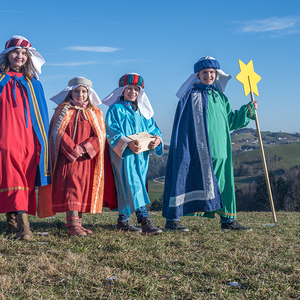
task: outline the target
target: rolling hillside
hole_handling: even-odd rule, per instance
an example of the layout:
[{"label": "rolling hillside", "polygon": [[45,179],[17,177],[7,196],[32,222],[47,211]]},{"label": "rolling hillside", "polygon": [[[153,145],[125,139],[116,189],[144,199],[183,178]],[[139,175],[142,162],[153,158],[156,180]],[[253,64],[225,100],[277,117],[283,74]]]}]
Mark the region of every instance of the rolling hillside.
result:
[{"label": "rolling hillside", "polygon": [[[294,143],[284,144],[277,146],[269,147],[265,147],[265,153],[267,164],[269,171],[274,170],[272,171],[283,169],[287,169],[300,164],[300,142],[296,142]],[[256,149],[256,150],[244,152],[233,156],[233,161],[235,167],[242,164],[247,166],[251,166],[255,174],[257,170],[263,170],[262,162],[261,157],[261,153],[260,149]]]}]

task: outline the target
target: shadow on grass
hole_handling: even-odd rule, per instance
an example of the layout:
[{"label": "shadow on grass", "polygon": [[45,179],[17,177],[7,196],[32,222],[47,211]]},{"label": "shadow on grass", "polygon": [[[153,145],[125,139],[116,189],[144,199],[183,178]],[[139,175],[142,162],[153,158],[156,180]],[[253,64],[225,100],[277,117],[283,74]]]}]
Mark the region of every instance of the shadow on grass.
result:
[{"label": "shadow on grass", "polygon": [[[65,222],[61,220],[55,219],[51,220],[40,220],[42,221],[29,220],[30,224],[30,227],[33,232],[51,232],[51,235],[57,236],[61,236],[63,231],[64,232],[67,230],[65,226]],[[106,224],[105,223],[101,224],[98,223],[94,224],[92,222],[86,221],[88,222],[83,222],[84,227],[93,231],[94,230],[100,229],[102,231],[109,231],[111,232],[116,231],[116,224],[112,224],[111,222]],[[0,235],[6,232],[6,221],[0,221]]]}]

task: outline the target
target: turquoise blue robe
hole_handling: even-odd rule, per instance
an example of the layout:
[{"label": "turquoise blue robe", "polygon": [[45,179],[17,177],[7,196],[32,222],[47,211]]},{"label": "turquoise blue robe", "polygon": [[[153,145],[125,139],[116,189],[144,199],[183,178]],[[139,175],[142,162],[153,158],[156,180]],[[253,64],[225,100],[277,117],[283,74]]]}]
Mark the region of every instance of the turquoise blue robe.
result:
[{"label": "turquoise blue robe", "polygon": [[120,214],[125,215],[130,215],[136,210],[150,202],[147,192],[146,187],[149,159],[149,152],[158,156],[163,155],[163,143],[153,150],[143,152],[137,155],[132,152],[128,145],[131,141],[127,136],[143,132],[147,132],[153,135],[158,135],[160,138],[162,135],[153,118],[147,119],[140,113],[139,109],[135,112],[131,107],[130,102],[124,101],[120,101],[110,107],[106,115],[106,128],[107,140],[110,146],[110,156],[115,179],[118,198],[118,209]]}]

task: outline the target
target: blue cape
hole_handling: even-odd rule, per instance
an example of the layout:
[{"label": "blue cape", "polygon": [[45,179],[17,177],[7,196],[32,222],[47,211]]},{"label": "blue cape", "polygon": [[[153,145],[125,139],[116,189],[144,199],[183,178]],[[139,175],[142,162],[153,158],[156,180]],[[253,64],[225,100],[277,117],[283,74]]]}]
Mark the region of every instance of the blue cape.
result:
[{"label": "blue cape", "polygon": [[[33,127],[41,146],[41,150],[40,161],[36,179],[36,186],[42,185],[42,186],[46,185],[50,183],[50,166],[48,150],[48,138],[49,126],[48,111],[43,89],[41,83],[37,79],[33,78],[32,81],[23,76],[18,79],[20,83],[26,89],[28,98],[29,105],[29,109]],[[5,73],[0,73],[0,94],[2,93],[3,89],[8,82],[13,78]]]},{"label": "blue cape", "polygon": [[197,86],[198,87],[193,89],[178,103],[173,126],[172,135],[166,171],[163,201],[163,216],[169,219],[177,219],[184,215],[197,212],[207,212],[216,210],[223,207],[220,193],[216,177],[213,170],[211,154],[207,128],[207,90],[201,88]]}]

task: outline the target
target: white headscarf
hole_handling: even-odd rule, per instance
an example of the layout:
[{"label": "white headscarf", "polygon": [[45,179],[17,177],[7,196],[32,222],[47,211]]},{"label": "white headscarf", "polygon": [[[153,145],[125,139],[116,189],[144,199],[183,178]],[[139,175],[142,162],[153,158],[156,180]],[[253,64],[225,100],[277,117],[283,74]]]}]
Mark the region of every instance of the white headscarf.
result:
[{"label": "white headscarf", "polygon": [[64,101],[69,92],[75,89],[80,86],[83,86],[87,88],[90,100],[93,105],[99,105],[102,103],[96,92],[92,89],[92,82],[89,80],[83,77],[75,77],[69,81],[68,86],[59,93],[49,99],[59,105]]},{"label": "white headscarf", "polygon": [[[138,86],[140,90],[139,95],[137,99],[138,106],[140,111],[142,114],[146,119],[150,119],[154,114],[154,112],[149,100],[145,92],[144,93],[144,89],[139,86]],[[129,85],[126,85],[122,87],[119,87],[114,90],[106,97],[102,100],[102,103],[110,107],[111,106],[117,102],[123,94],[124,89]],[[123,76],[131,74],[140,76],[139,74],[135,73],[128,73],[123,75]]]},{"label": "white headscarf", "polygon": [[[179,99],[182,99],[184,95],[188,92],[193,88],[195,83],[200,83],[200,79],[198,77],[198,72],[197,72],[193,74],[182,84],[182,85],[179,89],[176,95]],[[214,83],[217,87],[218,91],[224,93],[227,83],[231,78],[231,76],[227,74],[220,69],[216,69],[216,78]],[[197,61],[210,60],[216,60],[212,57],[208,56],[207,57],[203,57]]]},{"label": "white headscarf", "polygon": [[[34,48],[33,47],[32,48],[30,43],[25,37],[17,35],[13,35],[6,43],[7,48],[0,53],[0,65],[1,63],[2,65],[5,54],[16,48],[27,49],[30,54],[30,57],[33,64],[37,72],[37,73],[33,70],[31,70],[35,78],[38,79],[38,74],[41,74],[41,68],[45,61],[41,54]],[[14,46],[9,47],[9,45],[12,40],[19,40],[17,44]],[[28,46],[23,46],[21,45],[22,41],[24,41],[28,42]]]}]

